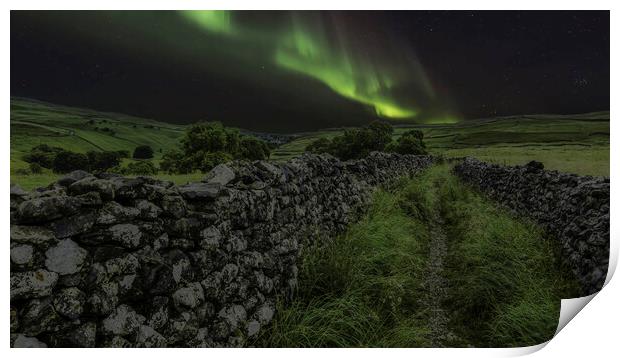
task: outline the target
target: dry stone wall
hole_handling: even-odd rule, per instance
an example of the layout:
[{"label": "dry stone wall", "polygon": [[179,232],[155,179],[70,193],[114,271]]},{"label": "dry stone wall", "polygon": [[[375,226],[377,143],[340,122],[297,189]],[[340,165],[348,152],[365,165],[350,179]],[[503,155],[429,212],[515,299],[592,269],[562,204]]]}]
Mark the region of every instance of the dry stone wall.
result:
[{"label": "dry stone wall", "polygon": [[573,175],[545,170],[540,162],[532,162],[524,166],[502,166],[482,162],[472,158],[467,158],[455,166],[454,171],[460,178],[476,187],[489,196],[522,215],[528,216],[535,220],[561,242],[564,254],[582,286],[583,294],[590,294],[602,289],[608,269],[609,251],[609,225],[610,183],[608,178]]},{"label": "dry stone wall", "polygon": [[304,156],[282,164],[266,162],[245,163],[235,162],[215,168],[203,182],[177,186],[172,183],[148,178],[128,178],[111,175],[94,176],[84,172],[73,172],[47,188],[28,193],[15,187],[11,189],[11,278],[11,345],[15,347],[63,346],[80,347],[155,347],[186,346],[193,347],[238,346],[259,332],[273,317],[276,297],[288,295],[296,285],[298,260],[302,247],[310,241],[338,234],[362,212],[374,187],[400,176],[414,174],[433,163],[430,157],[374,153],[366,159],[346,162],[327,156]]}]

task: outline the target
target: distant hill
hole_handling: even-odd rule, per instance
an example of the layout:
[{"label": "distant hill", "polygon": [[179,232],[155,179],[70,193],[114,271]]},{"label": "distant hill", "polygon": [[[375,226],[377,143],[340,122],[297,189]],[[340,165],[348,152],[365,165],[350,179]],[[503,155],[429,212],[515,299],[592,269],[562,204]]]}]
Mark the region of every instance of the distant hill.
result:
[{"label": "distant hill", "polygon": [[[29,166],[20,158],[33,147],[40,144],[46,144],[84,153],[93,150],[128,150],[131,154],[137,145],[149,145],[154,149],[155,160],[159,159],[166,150],[177,146],[187,126],[167,123],[118,113],[104,112],[87,109],[63,106],[25,98],[11,97],[11,172]],[[279,145],[287,142],[294,138],[293,136],[240,130],[243,134],[255,136],[275,145]]]},{"label": "distant hill", "polygon": [[[463,121],[451,124],[397,125],[393,136],[397,137],[406,130],[417,128],[424,131],[426,144],[432,153],[458,157],[468,155],[503,164],[520,164],[534,159],[543,161],[548,168],[575,173],[609,176],[609,111],[570,115],[554,115],[544,114],[497,117]],[[154,150],[154,159],[157,163],[165,151],[178,145],[186,126],[167,123],[116,113],[104,112],[57,105],[29,99],[12,97],[10,118],[11,179],[27,188],[44,185],[56,179],[57,175],[48,171],[38,175],[23,175],[15,172],[29,167],[22,159],[23,155],[36,145],[46,144],[84,153],[91,150],[128,150],[131,154],[137,145],[150,145]],[[288,135],[264,133],[241,130],[243,134],[255,136],[279,146],[272,152],[271,159],[282,161],[300,155],[308,144],[319,137],[332,137],[342,133],[343,127]],[[191,177],[175,176],[166,178],[180,182],[197,179],[198,175]]]},{"label": "distant hill", "polygon": [[161,153],[176,145],[183,134],[185,127],[117,113],[101,112],[85,109],[62,106],[23,98],[11,98],[11,109],[10,113],[11,125],[11,172],[17,169],[27,167],[27,163],[21,160],[22,155],[38,144],[47,144],[82,153],[92,150],[128,150],[131,154],[137,145],[148,145],[152,147],[155,153],[155,158],[161,157]]}]

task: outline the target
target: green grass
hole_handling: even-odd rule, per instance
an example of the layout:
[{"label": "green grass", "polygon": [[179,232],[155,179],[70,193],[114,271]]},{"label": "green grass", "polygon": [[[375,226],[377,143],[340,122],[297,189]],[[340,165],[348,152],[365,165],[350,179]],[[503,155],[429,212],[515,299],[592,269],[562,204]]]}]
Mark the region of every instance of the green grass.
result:
[{"label": "green grass", "polygon": [[527,220],[518,220],[493,203],[485,199],[459,182],[454,176],[449,176],[441,188],[442,212],[447,221],[449,244],[448,274],[451,290],[449,306],[454,308],[453,325],[461,338],[476,346],[506,347],[536,345],[552,338],[558,323],[561,299],[579,296],[578,285],[569,270],[560,258],[559,247],[553,239],[545,236],[541,229]]},{"label": "green grass", "polygon": [[451,319],[450,328],[458,337],[451,342],[456,346],[523,346],[541,343],[552,337],[557,327],[561,298],[576,295],[578,291],[574,280],[558,259],[557,246],[532,224],[517,220],[461,183],[449,173],[449,167],[444,165],[433,168],[416,178],[403,180],[389,190],[381,190],[376,193],[368,213],[344,234],[323,246],[310,248],[304,253],[299,275],[299,286],[291,301],[280,301],[274,321],[251,345],[269,347],[422,347],[430,345],[429,314],[420,303],[425,291],[423,283],[428,252],[429,222],[436,214],[445,218],[449,235],[449,254],[445,272],[451,287],[444,307]]},{"label": "green grass", "polygon": [[417,299],[420,286],[428,233],[425,226],[409,217],[401,207],[402,192],[378,191],[368,214],[345,234],[324,247],[313,247],[306,251],[300,270],[299,285],[294,300],[287,305],[281,302],[275,321],[253,344],[258,346],[279,347],[361,347],[424,346],[427,342],[423,313],[419,312]]},{"label": "green grass", "polygon": [[484,161],[505,165],[521,165],[530,161],[535,160],[544,163],[546,169],[551,169],[569,173],[574,173],[582,175],[609,176],[610,154],[609,144],[587,146],[566,144],[554,146],[550,145],[534,146],[530,145],[522,147],[510,146],[500,146],[439,150],[432,150],[432,152],[439,153],[452,157],[472,156]]},{"label": "green grass", "polygon": [[[464,121],[453,124],[421,125],[406,125],[395,128],[394,138],[398,138],[404,131],[414,128],[422,130],[425,134],[425,141],[431,153],[453,157],[474,156],[480,159],[502,164],[517,165],[533,160],[542,161],[548,169],[556,170],[584,175],[609,176],[609,112],[597,112],[593,113],[572,115],[544,115],[516,116]],[[342,133],[341,128],[313,133],[307,133],[295,140],[275,150],[272,154],[273,159],[284,160],[300,155],[304,150],[306,145],[318,138],[323,137],[331,138]]]}]

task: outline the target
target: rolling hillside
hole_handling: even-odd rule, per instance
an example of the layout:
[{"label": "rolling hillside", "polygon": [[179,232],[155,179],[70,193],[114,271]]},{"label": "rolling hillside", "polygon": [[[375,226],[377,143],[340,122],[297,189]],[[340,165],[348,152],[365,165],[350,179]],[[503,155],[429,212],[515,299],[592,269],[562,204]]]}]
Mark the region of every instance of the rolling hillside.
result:
[{"label": "rolling hillside", "polygon": [[[395,130],[395,137],[412,128],[419,129],[425,133],[425,141],[432,154],[442,154],[450,157],[473,156],[483,160],[504,164],[522,164],[532,160],[541,161],[550,169],[586,175],[609,176],[609,111],[573,115],[536,115],[503,117],[464,121],[456,124],[436,125],[418,125],[398,126]],[[320,137],[332,137],[341,134],[344,129],[332,129],[313,133],[305,133],[295,140],[280,147],[272,153],[272,159],[285,160],[300,154],[309,143]]]},{"label": "rolling hillside", "polygon": [[[587,175],[609,176],[609,111],[575,115],[543,115],[513,116],[474,120],[444,125],[405,125],[395,127],[395,137],[412,128],[424,130],[426,143],[431,153],[454,157],[470,155],[488,161],[504,164],[521,164],[531,160],[541,160],[547,168]],[[46,144],[84,153],[91,150],[127,150],[131,153],[136,146],[145,144],[153,147],[156,163],[166,150],[177,145],[186,126],[172,124],[116,113],[110,113],[63,106],[22,98],[11,98],[11,181],[29,189],[46,185],[59,177],[50,171],[35,175],[20,174],[21,170],[29,167],[22,159],[23,155],[36,145]],[[281,146],[272,152],[271,160],[283,161],[302,154],[306,146],[315,139],[321,137],[332,137],[341,133],[343,129],[330,129],[321,131],[296,134],[294,140]],[[158,175],[159,177],[181,183],[199,180],[202,175],[198,173],[187,175]]]},{"label": "rolling hillside", "polygon": [[131,154],[137,145],[148,145],[153,148],[156,161],[166,150],[177,145],[185,127],[117,113],[110,113],[57,105],[23,98],[11,98],[11,166],[11,180],[28,189],[47,184],[59,176],[48,171],[38,175],[27,175],[19,174],[19,170],[28,168],[28,164],[22,160],[23,155],[36,145],[45,144],[83,153],[92,150],[128,150]]}]

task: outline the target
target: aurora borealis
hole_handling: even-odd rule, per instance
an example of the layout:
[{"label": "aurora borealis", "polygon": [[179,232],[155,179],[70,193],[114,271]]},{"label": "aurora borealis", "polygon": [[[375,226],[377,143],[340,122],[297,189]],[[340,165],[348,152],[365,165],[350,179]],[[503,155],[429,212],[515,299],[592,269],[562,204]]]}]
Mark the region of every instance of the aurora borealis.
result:
[{"label": "aurora borealis", "polygon": [[[207,31],[232,37],[242,42],[257,42],[264,43],[273,48],[270,60],[277,66],[311,77],[322,82],[339,95],[371,107],[377,116],[393,119],[414,118],[419,111],[413,99],[396,99],[392,90],[404,82],[421,86],[429,94],[431,90],[421,65],[415,58],[410,49],[406,47],[399,48],[395,51],[385,46],[380,47],[376,46],[365,52],[354,49],[355,40],[350,33],[342,28],[343,21],[334,14],[308,13],[290,12],[284,27],[275,33],[254,27],[245,27],[235,23],[234,13],[230,11],[182,11],[180,14]],[[330,19],[332,26],[326,25]],[[379,50],[383,58],[378,57]],[[391,61],[387,59],[387,55],[391,56]]]},{"label": "aurora borealis", "polygon": [[375,118],[383,118],[397,123],[452,123],[470,118],[523,113],[575,113],[609,108],[609,17],[607,12],[375,11],[11,11],[11,95],[40,99],[56,103],[132,114],[172,122],[187,123],[199,120],[216,120],[250,129],[284,132],[363,124]]}]

